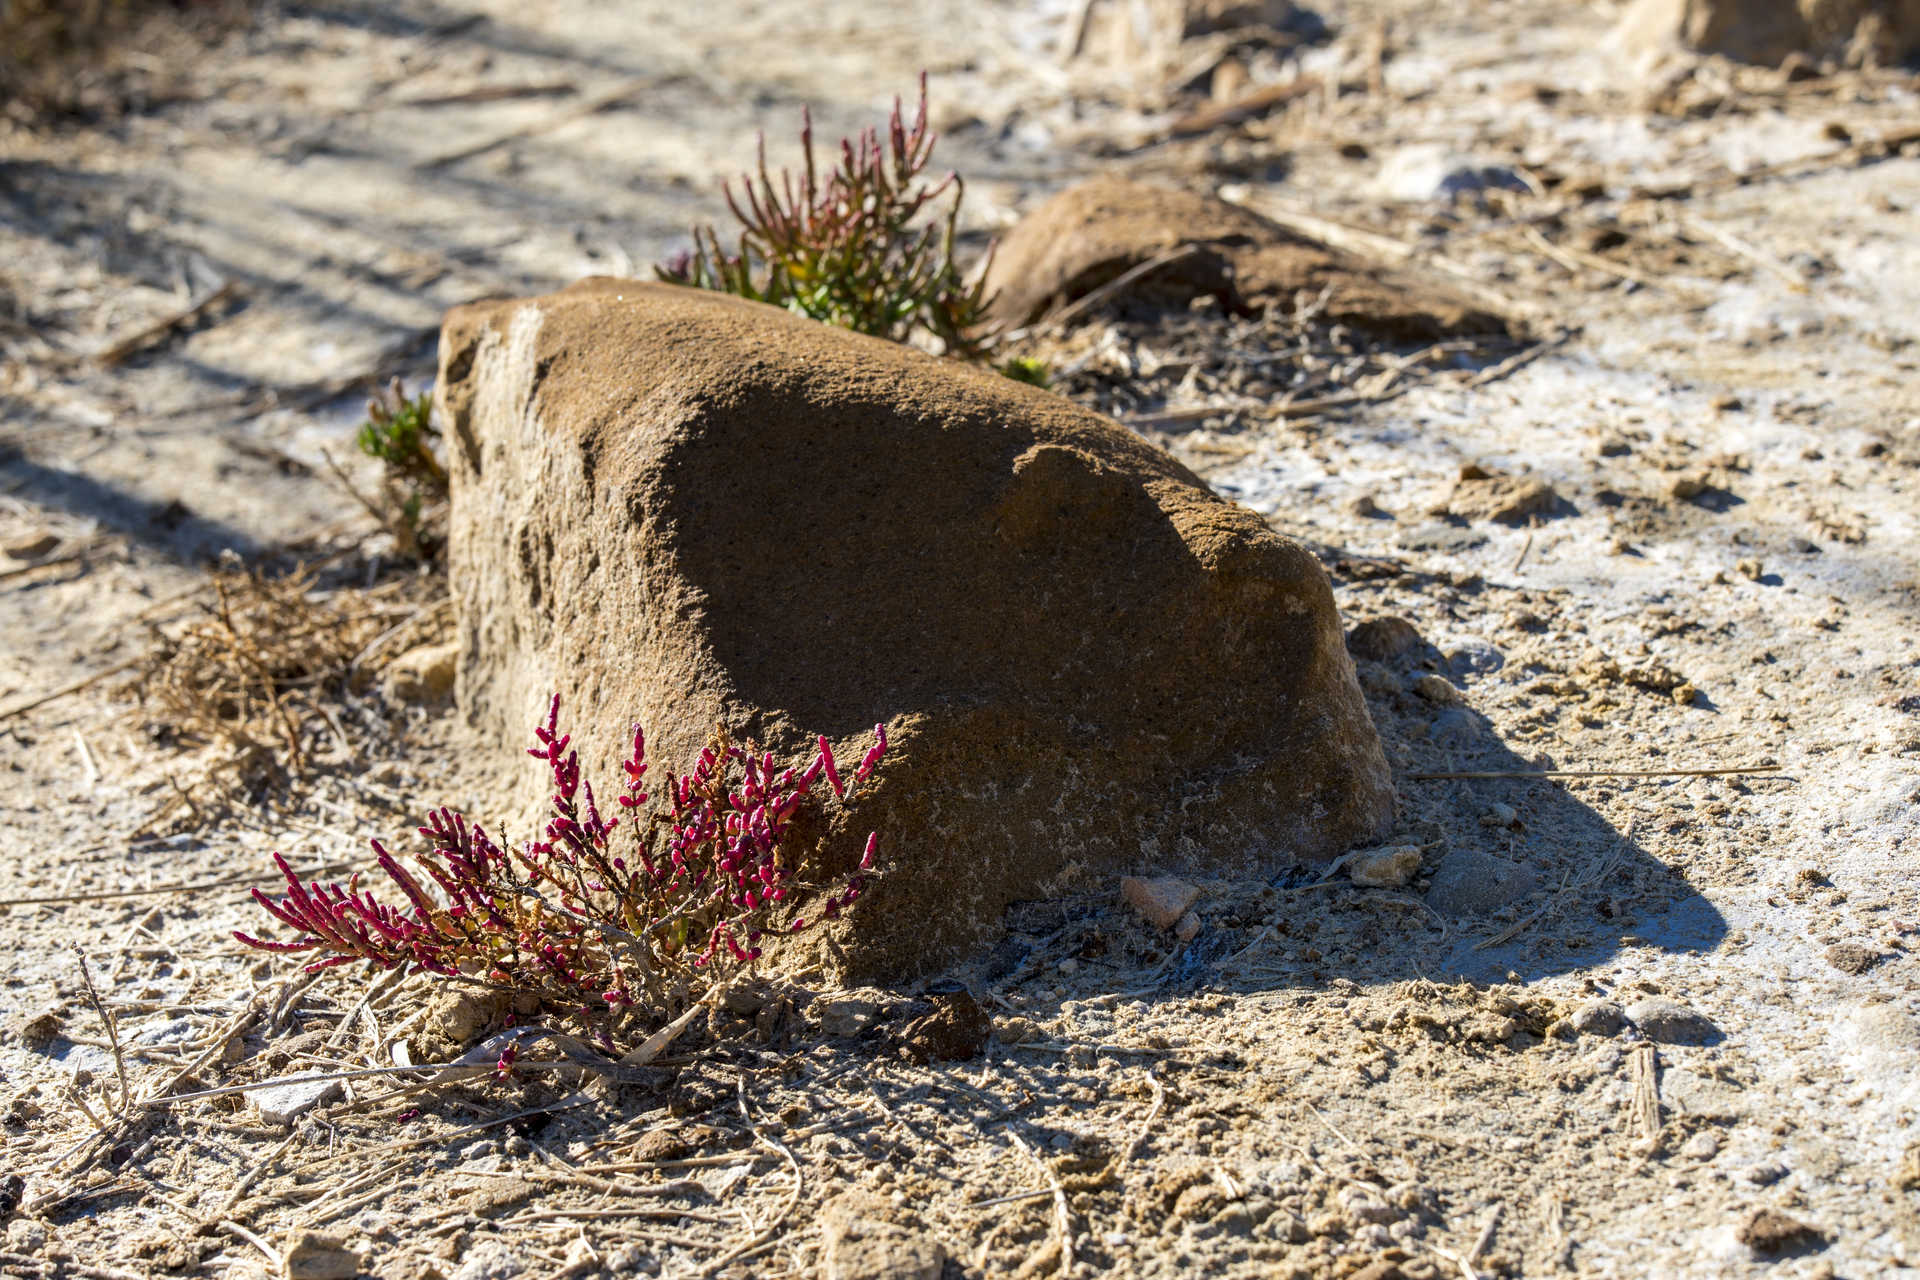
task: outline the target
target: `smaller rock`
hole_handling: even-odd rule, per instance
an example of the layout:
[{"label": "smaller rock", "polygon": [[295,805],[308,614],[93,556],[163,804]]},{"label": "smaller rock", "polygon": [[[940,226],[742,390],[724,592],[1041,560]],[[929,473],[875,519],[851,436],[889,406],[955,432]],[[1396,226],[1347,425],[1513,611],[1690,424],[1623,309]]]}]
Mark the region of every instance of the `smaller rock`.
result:
[{"label": "smaller rock", "polygon": [[59,1033],[64,1021],[64,1012],[58,1005],[48,1005],[35,1010],[19,1014],[9,1020],[6,1029],[9,1035],[30,1049],[41,1050],[47,1047]]},{"label": "smaller rock", "polygon": [[1412,690],[1419,696],[1438,705],[1451,705],[1459,703],[1462,699],[1462,691],[1444,677],[1433,673],[1420,675],[1413,683]]},{"label": "smaller rock", "polygon": [[1389,663],[1421,645],[1419,632],[1410,621],[1402,617],[1390,615],[1366,620],[1356,625],[1348,635],[1347,646],[1353,657]]},{"label": "smaller rock", "polygon": [[395,700],[420,703],[440,701],[450,696],[454,687],[459,647],[457,640],[444,643],[417,647],[395,658],[386,668],[385,685],[389,697]]},{"label": "smaller rock", "polygon": [[302,1080],[251,1091],[250,1096],[262,1121],[271,1125],[286,1125],[316,1107],[332,1102],[343,1095],[343,1084],[338,1080]]},{"label": "smaller rock", "polygon": [[992,1020],[965,987],[956,983],[927,991],[927,998],[934,1006],[933,1011],[908,1023],[900,1031],[901,1045],[909,1058],[920,1065],[935,1061],[971,1060],[980,1054],[993,1030]]},{"label": "smaller rock", "polygon": [[1392,519],[1391,513],[1380,507],[1372,494],[1361,494],[1350,500],[1346,507],[1349,513],[1361,518],[1374,519]]},{"label": "smaller rock", "polygon": [[1845,973],[1857,976],[1867,972],[1889,958],[1889,954],[1855,943],[1840,943],[1829,947],[1825,954],[1827,961],[1835,968]]},{"label": "smaller rock", "polygon": [[1487,827],[1510,828],[1518,824],[1518,813],[1514,806],[1497,802],[1490,805],[1479,817],[1480,824]]},{"label": "smaller rock", "polygon": [[825,1280],[939,1280],[947,1261],[946,1248],[920,1228],[908,1212],[869,1192],[854,1190],[840,1193],[820,1210],[823,1240],[821,1273]]},{"label": "smaller rock", "polygon": [[1354,855],[1347,864],[1349,875],[1354,884],[1364,887],[1392,888],[1404,886],[1412,880],[1421,866],[1422,850],[1417,846],[1398,846],[1362,852]]},{"label": "smaller rock", "polygon": [[1683,475],[1675,478],[1668,487],[1672,497],[1677,500],[1690,501],[1704,494],[1711,487],[1706,479],[1697,475]]},{"label": "smaller rock", "polygon": [[1680,1149],[1679,1154],[1684,1158],[1696,1161],[1708,1161],[1718,1154],[1720,1147],[1719,1139],[1715,1133],[1704,1131],[1694,1135]]},{"label": "smaller rock", "polygon": [[484,1236],[474,1239],[448,1280],[510,1280],[527,1272],[529,1268],[524,1256],[498,1239]]},{"label": "smaller rock", "polygon": [[1201,922],[1197,914],[1192,911],[1184,913],[1174,928],[1175,937],[1182,942],[1190,942],[1198,935],[1201,929]]},{"label": "smaller rock", "polygon": [[864,989],[845,992],[817,1001],[809,1011],[817,1020],[824,1034],[834,1037],[858,1037],[876,1025],[889,1001],[878,991]]},{"label": "smaller rock", "polygon": [[1721,1037],[1721,1031],[1710,1019],[1681,1003],[1662,997],[1650,997],[1634,1003],[1626,1009],[1626,1016],[1648,1039],[1661,1044],[1701,1045],[1717,1042]]},{"label": "smaller rock", "polygon": [[1603,1037],[1613,1037],[1624,1027],[1626,1018],[1625,1011],[1615,1002],[1603,1000],[1588,1001],[1575,1011],[1570,1020],[1574,1028],[1581,1033]]},{"label": "smaller rock", "polygon": [[1489,912],[1528,896],[1537,886],[1538,876],[1531,868],[1480,851],[1463,849],[1450,852],[1440,862],[1426,897],[1427,903],[1444,914],[1461,915]]},{"label": "smaller rock", "polygon": [[647,1163],[673,1161],[685,1159],[695,1154],[696,1148],[680,1130],[654,1129],[641,1136],[631,1151],[631,1158],[638,1163]]},{"label": "smaller rock", "polygon": [[1762,1208],[1753,1212],[1738,1229],[1737,1238],[1755,1254],[1761,1256],[1773,1256],[1825,1244],[1827,1238],[1818,1228],[1770,1208]]},{"label": "smaller rock", "polygon": [[1673,688],[1670,695],[1677,706],[1689,706],[1694,705],[1700,696],[1700,692],[1696,686],[1690,683],[1681,683]]},{"label": "smaller rock", "polygon": [[1488,540],[1486,533],[1445,523],[1436,523],[1416,527],[1399,536],[1398,545],[1406,550],[1457,554],[1484,546]]},{"label": "smaller rock", "polygon": [[1908,1145],[1903,1154],[1902,1161],[1895,1175],[1895,1184],[1902,1191],[1920,1191],[1920,1141]]},{"label": "smaller rock", "polygon": [[295,1232],[281,1247],[283,1271],[286,1280],[351,1280],[360,1273],[362,1262],[360,1255],[348,1248],[344,1239],[304,1228]]},{"label": "smaller rock", "polygon": [[1777,1161],[1768,1160],[1753,1164],[1745,1169],[1743,1175],[1747,1181],[1758,1187],[1770,1186],[1786,1178],[1790,1172],[1785,1166]]},{"label": "smaller rock", "polygon": [[1560,508],[1562,499],[1550,485],[1536,478],[1495,475],[1462,476],[1446,502],[1447,511],[1471,521],[1489,521],[1508,524],[1520,524],[1533,517],[1550,515]]},{"label": "smaller rock", "polygon": [[35,560],[47,556],[60,546],[62,540],[56,535],[44,532],[11,541],[5,545],[4,552],[11,559],[26,561]]},{"label": "smaller rock", "polygon": [[1351,1274],[1348,1280],[1405,1280],[1405,1273],[1391,1260],[1382,1259],[1371,1262]]},{"label": "smaller rock", "polygon": [[1765,576],[1764,564],[1759,560],[1752,558],[1744,558],[1737,562],[1735,568],[1737,573],[1751,581],[1760,582]]},{"label": "smaller rock", "polygon": [[1121,884],[1123,897],[1147,922],[1157,929],[1166,930],[1176,926],[1197,900],[1200,891],[1197,886],[1176,877],[1164,877],[1149,879],[1126,877]]}]

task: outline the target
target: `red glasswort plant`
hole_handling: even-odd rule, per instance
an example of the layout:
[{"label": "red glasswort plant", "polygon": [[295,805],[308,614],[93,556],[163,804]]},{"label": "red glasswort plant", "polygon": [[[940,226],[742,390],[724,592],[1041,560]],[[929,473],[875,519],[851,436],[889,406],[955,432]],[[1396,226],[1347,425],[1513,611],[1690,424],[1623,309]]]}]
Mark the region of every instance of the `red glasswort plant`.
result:
[{"label": "red glasswort plant", "polygon": [[[760,141],[758,175],[742,174],[742,198],[724,183],[725,201],[742,226],[737,253],[728,253],[712,226],[694,228],[694,248],[655,268],[660,279],[781,306],[820,321],[901,342],[917,327],[935,336],[947,353],[975,360],[986,358],[984,284],[966,285],[954,260],[957,221],[964,185],[954,172],[929,185],[924,178],[937,137],[929,128],[924,72],[917,115],[909,128],[896,98],[884,141],[873,127],[841,143],[838,167],[822,176],[815,159],[810,113],[803,111],[801,142],[806,164],[801,176],[782,169],[777,183],[767,170],[764,135]],[[943,216],[917,226],[921,213],[951,190],[953,199]]]},{"label": "red glasswort plant", "polygon": [[870,833],[858,872],[823,894],[816,915],[789,915],[797,896],[811,887],[796,881],[796,857],[782,843],[823,775],[840,803],[869,778],[888,747],[883,725],[850,780],[843,778],[826,737],[804,770],[778,769],[772,754],[758,754],[717,734],[689,774],[667,776],[665,811],[640,812],[652,797],[641,788],[648,770],[644,734],[635,726],[616,817],[604,818],[558,723],[560,700],[556,694],[529,754],[546,763],[553,781],[552,812],[542,838],[515,850],[495,843],[484,829],[449,807],[430,812],[419,832],[433,847],[417,861],[431,888],[374,839],[378,864],[406,903],[382,903],[357,885],[303,883],[279,853],[273,857],[288,886],[278,901],[259,888],[252,895],[267,912],[299,933],[293,941],[271,941],[236,932],[239,941],[270,952],[326,952],[306,966],[309,972],[363,960],[379,970],[408,966],[527,994],[591,1022],[610,1021],[630,1006],[681,1007],[718,970],[759,959],[770,934],[799,932],[852,906],[872,878],[878,837]]}]

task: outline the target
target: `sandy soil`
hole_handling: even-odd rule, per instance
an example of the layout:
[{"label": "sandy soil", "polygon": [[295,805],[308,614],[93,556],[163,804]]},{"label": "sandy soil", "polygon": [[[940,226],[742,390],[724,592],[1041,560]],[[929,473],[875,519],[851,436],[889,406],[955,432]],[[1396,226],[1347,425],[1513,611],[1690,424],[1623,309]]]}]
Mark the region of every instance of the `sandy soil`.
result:
[{"label": "sandy soil", "polygon": [[[1327,5],[1332,40],[1250,69],[1347,83],[1244,126],[1156,142],[1178,111],[1057,59],[1069,12],[990,4],[631,6],[523,3],[288,6],[210,49],[183,88],[107,125],[0,125],[0,551],[0,811],[4,1272],[28,1276],[271,1273],[303,1229],[333,1232],[378,1276],[783,1275],[823,1267],[825,1203],[852,1188],[903,1208],[968,1275],[1083,1275],[1871,1275],[1920,1268],[1920,878],[1920,380],[1920,158],[1879,143],[1913,124],[1920,85],[1897,72],[1773,82],[1719,68],[1650,80],[1604,49],[1606,12],[1545,2]],[[484,1028],[426,1000],[424,983],[306,982],[228,940],[274,848],[346,868],[442,800],[485,812],[491,765],[439,706],[353,692],[305,779],[279,786],[174,737],[120,670],[206,608],[208,555],[331,557],[326,601],[372,587],[426,638],[432,600],[327,475],[322,448],[343,457],[368,384],[430,377],[437,317],[451,303],[643,268],[717,207],[714,183],[809,105],[829,136],[867,122],[925,66],[979,238],[1078,175],[1121,168],[1388,237],[1510,296],[1552,341],[1506,368],[1477,350],[1428,357],[1359,403],[1277,420],[1270,406],[1342,369],[1268,357],[1285,343],[1220,324],[1099,318],[1050,347],[1062,390],[1119,412],[1234,496],[1323,551],[1350,622],[1404,617],[1419,642],[1355,648],[1403,798],[1394,844],[1422,847],[1420,875],[1392,890],[1311,869],[1203,887],[1200,936],[1180,947],[1109,896],[1021,907],[1002,946],[959,971],[997,1019],[984,1058],[917,1066],[891,1031],[919,993],[811,993],[719,1011],[643,1079],[613,1087],[568,1068],[394,1095],[411,1077],[362,1075],[288,1125],[239,1092],[127,1109],[187,1068],[203,1090],[327,1071],[449,1059]],[[1485,519],[1465,467],[1545,481],[1554,496],[1512,524]],[[109,366],[96,353],[232,283],[232,294]],[[1754,770],[1737,776],[1457,779],[1546,767],[1579,771]],[[125,1084],[73,950],[82,947],[122,1048]]]}]

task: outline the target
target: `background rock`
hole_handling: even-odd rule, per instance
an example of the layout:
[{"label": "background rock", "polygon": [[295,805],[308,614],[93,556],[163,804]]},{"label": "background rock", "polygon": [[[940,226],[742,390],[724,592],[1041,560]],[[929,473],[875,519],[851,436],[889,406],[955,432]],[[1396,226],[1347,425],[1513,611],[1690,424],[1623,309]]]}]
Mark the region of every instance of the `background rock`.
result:
[{"label": "background rock", "polygon": [[1040,205],[1001,239],[986,280],[992,320],[1008,329],[1030,324],[1054,308],[1071,302],[1140,265],[1183,246],[1192,252],[1145,275],[1127,288],[1124,298],[1149,307],[1185,306],[1193,297],[1215,297],[1232,310],[1290,309],[1303,292],[1310,298],[1330,289],[1325,315],[1369,335],[1400,339],[1433,339],[1467,333],[1505,333],[1507,324],[1439,283],[1408,274],[1391,273],[1294,234],[1254,212],[1215,197],[1118,178],[1102,178],[1071,188]]},{"label": "background rock", "polygon": [[1460,849],[1448,853],[1439,863],[1426,896],[1427,903],[1447,915],[1464,915],[1490,912],[1524,897],[1536,888],[1538,877],[1532,868],[1476,850]]},{"label": "background rock", "polygon": [[1866,56],[1882,62],[1902,61],[1920,51],[1920,0],[1636,0],[1622,15],[1613,38],[1622,49],[1637,56],[1676,48],[1699,54],[1717,54],[1740,61],[1777,65],[1796,53],[1811,55],[1847,53],[1854,61]]},{"label": "background rock", "polygon": [[[454,493],[449,560],[460,634],[460,707],[488,742],[518,745],[555,688],[591,777],[612,778],[635,719],[647,726],[652,759],[685,768],[718,723],[797,763],[820,733],[856,760],[883,720],[893,741],[871,793],[818,830],[814,857],[822,880],[851,870],[874,829],[888,870],[831,941],[843,973],[896,973],[940,965],[997,928],[1004,906],[1129,871],[1326,857],[1379,830],[1393,808],[1388,772],[1354,678],[1325,575],[1311,555],[1132,435],[1069,402],[997,375],[725,297],[666,286],[595,280],[531,303],[480,304],[453,311],[444,329],[439,394],[449,427]],[[540,778],[525,769],[523,800],[538,802]]]}]

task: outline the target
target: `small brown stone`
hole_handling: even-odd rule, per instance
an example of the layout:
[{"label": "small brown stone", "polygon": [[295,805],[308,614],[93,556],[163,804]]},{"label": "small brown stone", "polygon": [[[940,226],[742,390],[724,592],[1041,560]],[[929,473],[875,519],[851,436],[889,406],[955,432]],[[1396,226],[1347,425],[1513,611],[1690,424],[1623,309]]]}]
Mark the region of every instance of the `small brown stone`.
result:
[{"label": "small brown stone", "polygon": [[295,1232],[282,1247],[283,1274],[287,1280],[350,1280],[360,1272],[362,1261],[359,1255],[350,1249],[342,1238],[303,1228]]},{"label": "small brown stone", "polygon": [[1842,972],[1857,976],[1867,972],[1889,958],[1888,954],[1857,943],[1840,943],[1829,947],[1825,954],[1829,963]]},{"label": "small brown stone", "polygon": [[867,1191],[849,1190],[829,1201],[820,1212],[822,1227],[822,1275],[825,1280],[938,1280],[948,1259],[945,1247],[922,1229],[911,1212]]},{"label": "small brown stone", "polygon": [[1421,866],[1422,852],[1418,846],[1399,846],[1361,852],[1352,856],[1347,865],[1350,878],[1354,883],[1363,887],[1401,887],[1411,881]]},{"label": "small brown stone", "polygon": [[972,1059],[980,1054],[993,1030],[992,1020],[965,988],[956,986],[952,989],[929,991],[926,998],[934,1005],[933,1011],[910,1022],[900,1029],[900,1042],[908,1057],[921,1065],[934,1061],[955,1061]]},{"label": "small brown stone", "polygon": [[1163,877],[1151,879],[1127,877],[1121,883],[1123,898],[1153,927],[1163,930],[1174,928],[1197,900],[1200,891],[1197,886],[1176,877]]},{"label": "small brown stone", "polygon": [[1563,503],[1556,491],[1545,482],[1532,477],[1491,475],[1473,466],[1474,478],[1467,477],[1468,468],[1463,468],[1462,477],[1446,501],[1446,509],[1454,515],[1472,521],[1489,521],[1508,524],[1520,524],[1533,517],[1553,515]]},{"label": "small brown stone", "polygon": [[1421,643],[1420,634],[1411,622],[1404,618],[1390,615],[1364,621],[1356,625],[1347,636],[1347,646],[1353,657],[1376,661],[1389,662],[1411,651]]},{"label": "small brown stone", "polygon": [[1738,1229],[1737,1238],[1758,1256],[1774,1256],[1826,1244],[1825,1234],[1814,1226],[1770,1208],[1762,1208],[1753,1212]]}]

